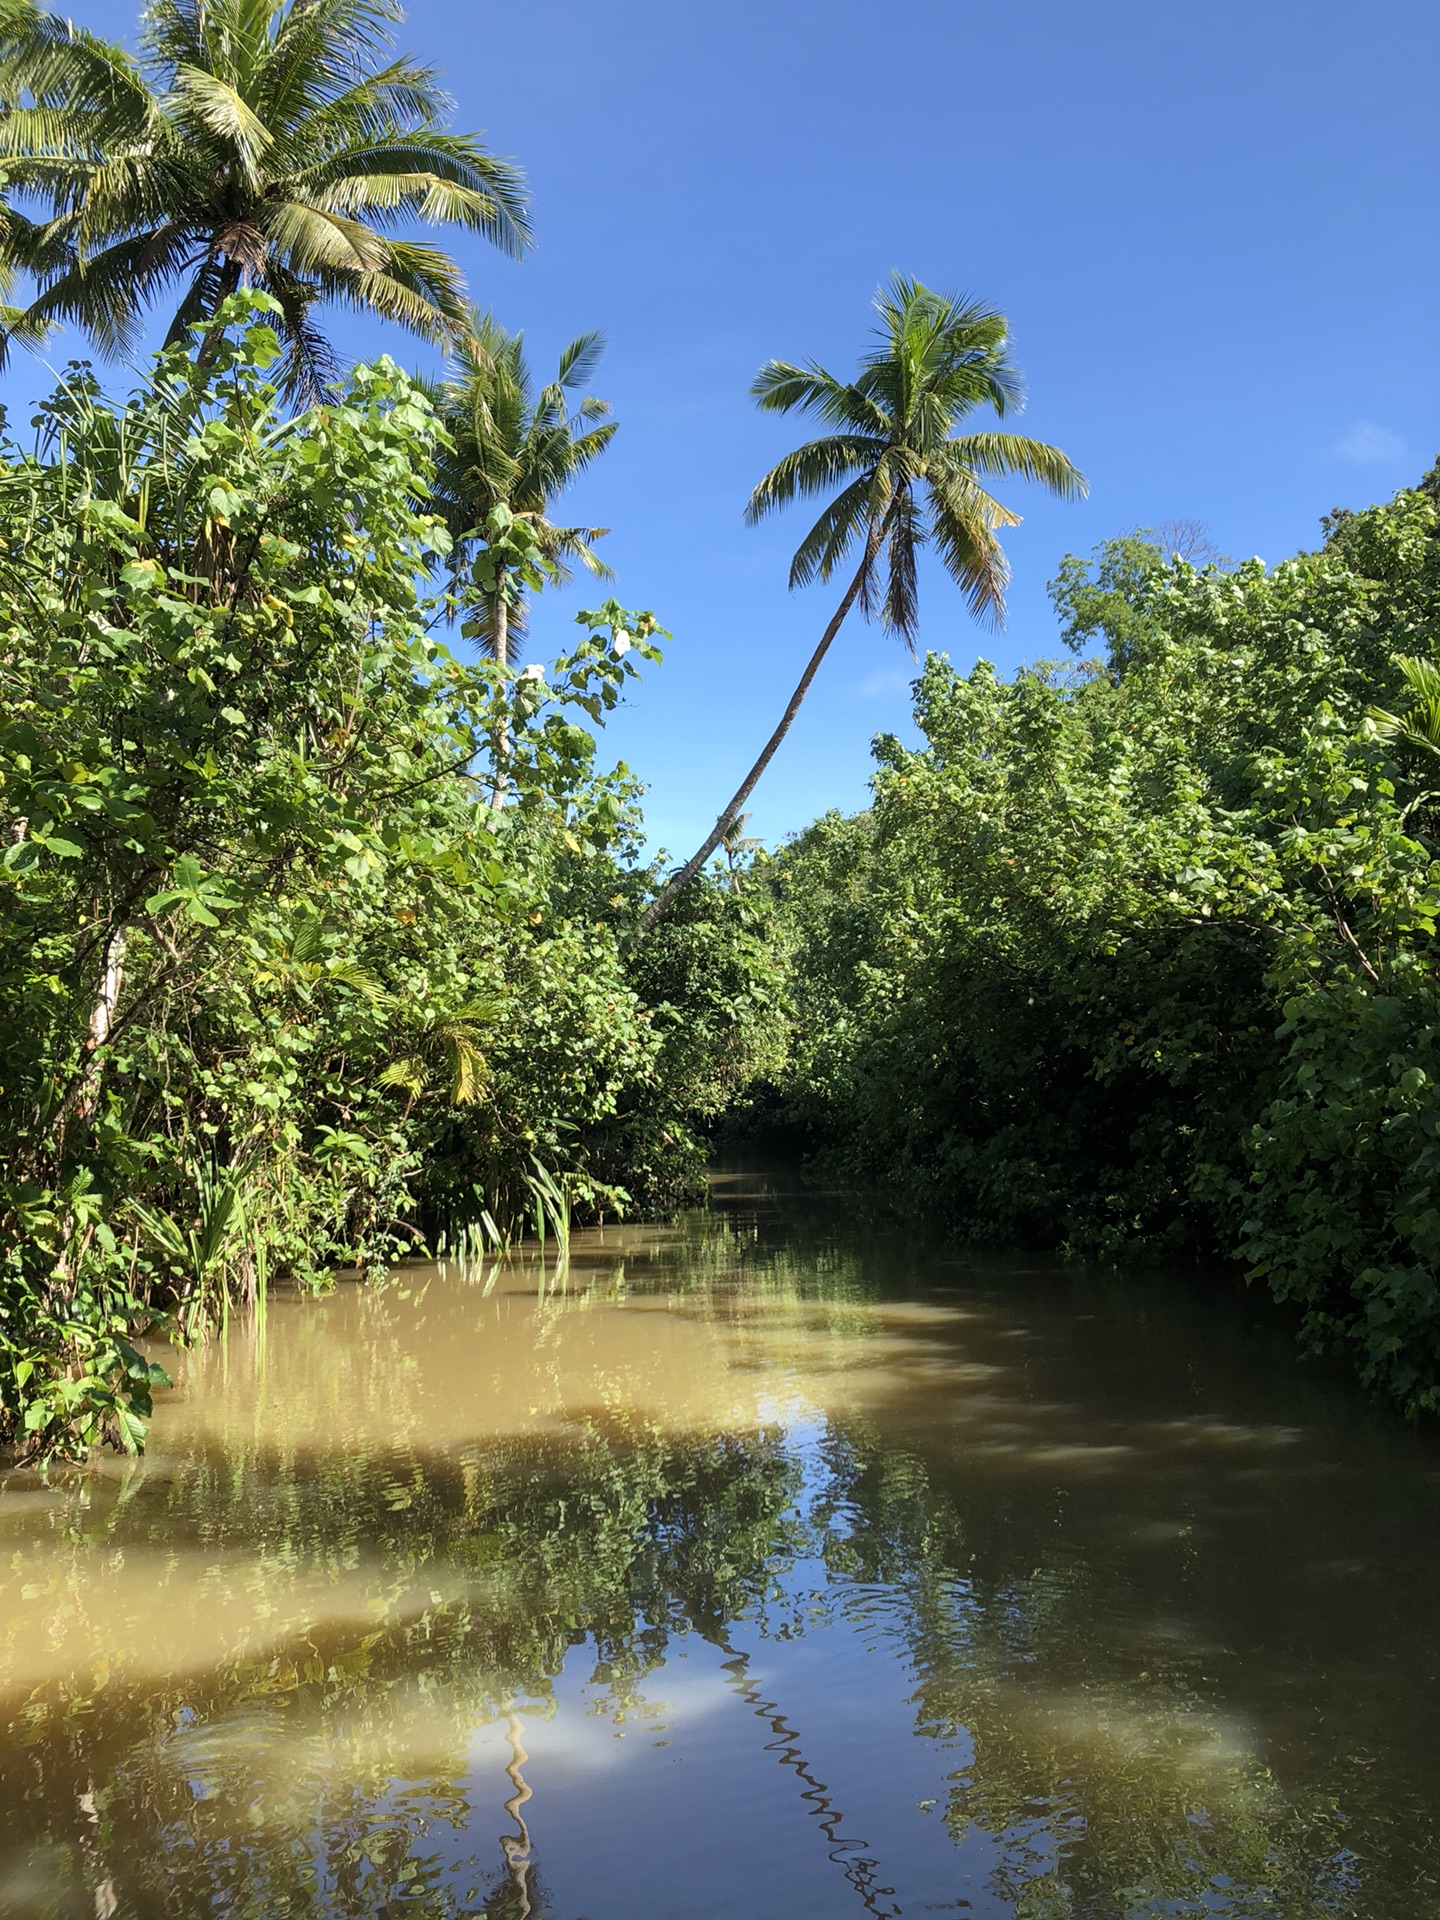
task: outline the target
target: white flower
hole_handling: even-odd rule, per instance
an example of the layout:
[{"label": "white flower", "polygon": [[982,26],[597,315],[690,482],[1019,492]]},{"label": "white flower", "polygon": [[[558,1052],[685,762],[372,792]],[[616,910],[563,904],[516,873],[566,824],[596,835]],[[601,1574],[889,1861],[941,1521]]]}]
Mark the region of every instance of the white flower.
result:
[{"label": "white flower", "polygon": [[631,649],[633,643],[627,631],[622,628],[615,631],[613,643],[614,653],[618,656],[622,656]]},{"label": "white flower", "polygon": [[538,682],[544,680],[544,667],[539,664],[530,664],[523,668],[518,677],[521,681]]}]

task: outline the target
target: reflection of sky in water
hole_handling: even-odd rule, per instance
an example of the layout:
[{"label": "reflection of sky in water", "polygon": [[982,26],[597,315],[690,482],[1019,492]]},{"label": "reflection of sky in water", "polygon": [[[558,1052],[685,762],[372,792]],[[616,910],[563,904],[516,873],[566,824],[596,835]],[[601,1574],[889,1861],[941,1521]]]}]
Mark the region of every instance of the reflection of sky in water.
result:
[{"label": "reflection of sky in water", "polygon": [[[945,1798],[945,1755],[907,1735],[912,1719],[901,1672],[857,1690],[850,1665],[866,1653],[844,1626],[830,1625],[787,1648],[782,1682],[762,1657],[752,1659],[746,1675],[763,1701],[783,1699],[784,1718],[800,1739],[786,1739],[740,1695],[717,1650],[692,1637],[674,1649],[653,1690],[668,1704],[650,1725],[632,1718],[620,1729],[588,1712],[583,1657],[571,1659],[557,1687],[554,1719],[525,1721],[526,1779],[535,1794],[525,1810],[538,1858],[565,1911],[621,1912],[625,1884],[687,1889],[688,1912],[823,1916],[864,1907],[844,1868],[860,1866],[903,1902],[955,1873],[955,1848],[942,1823],[918,1804]],[[500,1827],[501,1771],[509,1757],[502,1725],[491,1725],[471,1744],[467,1791],[473,1807],[490,1798]],[[808,1775],[827,1791],[822,1801],[784,1758],[797,1747]],[[895,1898],[877,1893],[878,1910],[893,1909]],[[895,1728],[906,1728],[907,1738],[891,1753]],[[844,1812],[825,1832],[820,1823],[837,1808]],[[749,1636],[733,1636],[738,1651]]]},{"label": "reflection of sky in water", "polygon": [[[877,1590],[854,1595],[832,1583],[821,1560],[800,1559],[785,1571],[767,1600],[796,1626],[784,1641],[771,1640],[744,1619],[732,1625],[721,1648],[691,1632],[671,1643],[664,1661],[618,1714],[586,1648],[573,1650],[546,1704],[516,1703],[524,1721],[527,1830],[556,1899],[595,1914],[624,1911],[605,1892],[636,1880],[685,1891],[686,1912],[759,1915],[783,1909],[788,1920],[826,1919],[838,1911],[900,1912],[954,1876],[985,1881],[991,1848],[982,1833],[968,1837],[963,1863],[937,1810],[948,1798],[947,1776],[970,1759],[969,1741],[918,1741],[913,1736],[915,1679],[900,1632],[886,1618],[894,1597]],[[794,1401],[765,1407],[767,1417],[785,1418],[784,1443],[803,1468],[797,1508],[804,1517],[831,1486],[824,1421],[804,1415]],[[466,1796],[474,1809],[508,1796],[513,1722],[497,1720],[476,1731],[467,1747]],[[972,1900],[969,1912],[1004,1911]]]},{"label": "reflection of sky in water", "polygon": [[1431,1648],[1440,1452],[1294,1360],[1265,1312],[1197,1283],[967,1264],[744,1197],[706,1220],[582,1236],[566,1270],[528,1255],[481,1272],[407,1270],[382,1288],[272,1305],[268,1333],[182,1357],[147,1460],[4,1484],[0,1508],[0,1913],[27,1916],[489,1915],[496,1920],[671,1920],[948,1912],[1029,1920],[1156,1920],[1162,1915],[1390,1920],[1440,1913],[1431,1809],[1440,1773]]}]

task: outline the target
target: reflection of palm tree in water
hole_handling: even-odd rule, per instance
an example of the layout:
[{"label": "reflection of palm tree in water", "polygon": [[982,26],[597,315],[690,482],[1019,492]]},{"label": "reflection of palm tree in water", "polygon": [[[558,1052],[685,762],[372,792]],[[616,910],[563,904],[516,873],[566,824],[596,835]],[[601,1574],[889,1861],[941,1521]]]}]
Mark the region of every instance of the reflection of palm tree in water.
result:
[{"label": "reflection of palm tree in water", "polygon": [[839,1837],[838,1830],[844,1817],[831,1798],[827,1787],[816,1779],[802,1755],[799,1736],[777,1703],[763,1699],[759,1686],[748,1677],[749,1655],[735,1652],[724,1640],[716,1641],[722,1651],[732,1656],[722,1664],[736,1691],[760,1718],[769,1724],[775,1737],[764,1744],[766,1752],[776,1753],[781,1765],[790,1766],[803,1784],[802,1799],[810,1803],[808,1810],[828,1842],[828,1857],[837,1864],[859,1895],[864,1908],[878,1920],[897,1920],[902,1910],[893,1901],[895,1888],[876,1884],[881,1870],[877,1859],[868,1855],[866,1841]]},{"label": "reflection of palm tree in water", "polygon": [[511,1761],[505,1770],[515,1790],[511,1798],[505,1802],[505,1810],[519,1830],[516,1835],[502,1835],[500,1841],[511,1879],[519,1898],[519,1920],[527,1920],[532,1912],[528,1886],[531,1869],[531,1839],[520,1809],[533,1795],[520,1770],[529,1758],[520,1740],[524,1730],[519,1714],[511,1710],[508,1716],[506,1739],[511,1751]]},{"label": "reflection of palm tree in water", "polygon": [[[749,1656],[718,1640],[720,1650],[732,1656],[722,1664],[737,1693],[770,1728],[775,1738],[765,1743],[765,1751],[775,1753],[782,1765],[791,1767],[803,1785],[802,1797],[828,1843],[827,1853],[855,1889],[866,1911],[880,1920],[898,1920],[902,1910],[894,1901],[894,1887],[877,1885],[881,1869],[878,1860],[868,1854],[864,1840],[841,1837],[838,1831],[844,1817],[829,1795],[829,1789],[812,1774],[801,1750],[798,1732],[790,1725],[778,1703],[763,1699],[759,1686],[748,1677]],[[531,1920],[532,1840],[520,1809],[533,1795],[520,1770],[529,1759],[521,1741],[524,1729],[520,1716],[512,1710],[507,1717],[506,1741],[513,1756],[505,1771],[515,1791],[504,1805],[518,1832],[499,1837],[510,1880],[518,1897],[517,1920]]]},{"label": "reflection of palm tree in water", "polygon": [[[114,1880],[108,1876],[97,1881],[93,1895],[95,1920],[113,1920],[119,1905]],[[100,1820],[93,1781],[85,1793],[79,1796],[78,1805],[90,1828],[99,1830]],[[81,1829],[81,1850],[87,1857],[94,1853],[95,1857],[94,1871],[98,1874],[104,1871],[98,1847],[91,1834]]]}]

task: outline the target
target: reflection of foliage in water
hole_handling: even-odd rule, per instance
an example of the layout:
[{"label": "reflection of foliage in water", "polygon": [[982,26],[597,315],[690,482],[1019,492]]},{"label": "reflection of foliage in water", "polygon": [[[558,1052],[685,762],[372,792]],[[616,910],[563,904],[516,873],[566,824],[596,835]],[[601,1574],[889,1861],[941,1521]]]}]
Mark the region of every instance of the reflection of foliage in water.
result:
[{"label": "reflection of foliage in water", "polygon": [[[0,1804],[43,1843],[43,1868],[62,1890],[34,1914],[90,1913],[91,1891],[113,1883],[124,1914],[488,1916],[538,1920],[552,1911],[534,1862],[522,1880],[502,1861],[498,1779],[477,1807],[466,1789],[468,1735],[521,1701],[527,1714],[547,1712],[560,1666],[583,1645],[606,1712],[644,1719],[644,1687],[677,1635],[696,1632],[730,1655],[741,1632],[775,1641],[834,1621],[914,1672],[917,1731],[960,1751],[943,1817],[1003,1909],[1024,1920],[1146,1920],[1164,1914],[1389,1920],[1386,1890],[1422,1877],[1425,1834],[1350,1772],[1281,1781],[1226,1716],[1199,1638],[1154,1639],[1143,1651],[1104,1630],[1113,1608],[1106,1567],[1025,1534],[975,1488],[940,1486],[919,1452],[883,1439],[857,1419],[804,1431],[679,1435],[600,1415],[570,1433],[474,1445],[445,1456],[405,1444],[374,1452],[195,1454],[145,1520],[123,1505],[70,1514],[76,1554],[32,1604],[60,1609],[93,1555],[151,1539],[180,1555],[240,1552],[256,1567],[256,1598],[286,1579],[365,1576],[374,1625],[320,1629],[220,1671],[153,1689],[98,1675],[95,1686],[12,1703],[0,1761]],[[708,1227],[679,1260],[670,1241],[611,1282],[641,1288],[681,1267],[690,1309],[716,1318],[819,1314],[829,1335],[864,1328],[872,1291],[854,1260],[818,1247],[808,1258],[748,1234]],[[1389,1852],[1400,1864],[1372,1888],[1363,1861]],[[730,1661],[737,1695],[749,1700],[742,1662]]]},{"label": "reflection of foliage in water", "polygon": [[[588,1642],[595,1654],[594,1682],[616,1716],[641,1709],[640,1687],[676,1633],[721,1634],[727,1622],[775,1597],[777,1570],[800,1537],[792,1510],[798,1470],[776,1435],[668,1437],[615,1424],[572,1440],[480,1447],[456,1460],[335,1457],[192,1461],[150,1526],[175,1551],[222,1552],[241,1543],[277,1577],[362,1563],[378,1571],[373,1631],[316,1631],[270,1654],[167,1687],[129,1687],[119,1680],[13,1703],[0,1742],[0,1801],[46,1837],[42,1872],[64,1885],[114,1881],[152,1912],[250,1915],[480,1912],[483,1892],[447,1872],[430,1836],[473,1822],[463,1785],[466,1736],[519,1698],[543,1714],[567,1652]],[[60,1588],[105,1541],[127,1538],[119,1508],[77,1548],[77,1564],[56,1563],[57,1591],[31,1600],[64,1604]]]},{"label": "reflection of foliage in water", "polygon": [[[917,1679],[916,1730],[971,1754],[953,1774],[945,1819],[958,1846],[974,1831],[1000,1844],[987,1890],[1020,1920],[1143,1920],[1181,1914],[1286,1920],[1390,1920],[1385,1889],[1367,1897],[1358,1849],[1387,1862],[1386,1887],[1430,1880],[1425,1829],[1407,1834],[1404,1810],[1378,1803],[1353,1772],[1287,1789],[1217,1709],[1203,1651],[1183,1641],[1152,1640],[1142,1670],[1105,1632],[1104,1570],[1057,1554],[1022,1576],[988,1583],[961,1540],[953,1504],[933,1487],[922,1461],[852,1427],[826,1441],[828,1477],[810,1515],[836,1607],[859,1632],[901,1646]],[[1396,1878],[1397,1848],[1414,1855]]]}]

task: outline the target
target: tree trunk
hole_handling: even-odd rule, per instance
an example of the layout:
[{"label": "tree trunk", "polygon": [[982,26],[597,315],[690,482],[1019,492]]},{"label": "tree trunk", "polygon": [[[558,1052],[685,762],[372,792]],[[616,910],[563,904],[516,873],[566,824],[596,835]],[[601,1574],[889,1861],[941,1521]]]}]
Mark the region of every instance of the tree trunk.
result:
[{"label": "tree trunk", "polygon": [[642,939],[692,881],[730,829],[786,735],[829,648],[862,591],[864,581],[875,560],[894,511],[893,505],[882,520],[872,523],[861,564],[814,651],[777,726],[763,750],[703,844],[647,907],[635,936]]},{"label": "tree trunk", "polygon": [[[508,668],[508,606],[505,587],[505,569],[497,567],[493,628],[494,657],[502,670]],[[510,735],[508,719],[502,719],[496,750],[496,769],[491,801],[491,813],[498,813],[502,807],[507,780],[506,765],[509,757]],[[508,695],[502,686],[501,700],[508,702]]]},{"label": "tree trunk", "polygon": [[106,948],[103,976],[90,1016],[85,1051],[87,1055],[82,1085],[75,1104],[76,1111],[84,1117],[92,1114],[98,1101],[101,1064],[97,1056],[108,1038],[123,984],[125,955],[128,938],[128,926],[122,923],[112,934]]},{"label": "tree trunk", "polygon": [[[243,269],[241,261],[228,259],[221,275],[217,307],[240,288]],[[196,359],[196,366],[201,369],[209,368],[218,351],[224,328],[216,324],[210,328],[203,338]]]}]

